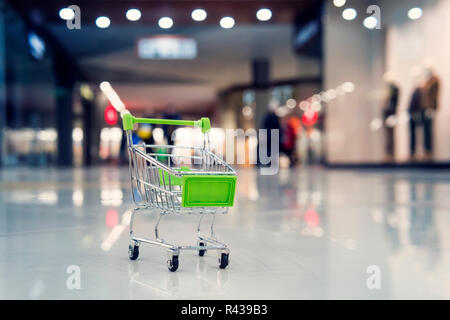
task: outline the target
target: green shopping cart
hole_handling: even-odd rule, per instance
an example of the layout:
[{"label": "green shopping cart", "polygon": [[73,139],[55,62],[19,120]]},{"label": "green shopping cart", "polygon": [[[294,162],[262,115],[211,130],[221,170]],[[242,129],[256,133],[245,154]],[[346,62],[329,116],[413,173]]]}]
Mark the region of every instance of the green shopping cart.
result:
[{"label": "green shopping cart", "polygon": [[[181,250],[196,250],[201,257],[209,250],[217,250],[219,254],[219,268],[226,268],[229,262],[229,248],[225,244],[218,241],[214,233],[215,214],[227,214],[229,207],[233,206],[237,179],[235,170],[210,150],[210,142],[209,138],[210,122],[208,118],[202,118],[196,121],[138,118],[132,116],[129,112],[125,112],[122,117],[129,153],[129,168],[133,199],[135,205],[130,222],[130,234],[129,257],[132,261],[139,257],[139,245],[144,243],[162,246],[167,249],[168,255],[167,265],[170,271],[177,271],[179,264],[179,255]],[[199,127],[204,135],[203,147],[163,145],[151,145],[143,143],[134,144],[132,138],[132,131],[136,123],[189,126]],[[167,214],[201,214],[197,227],[197,245],[177,245],[168,243],[160,238],[158,232],[158,227],[162,217]],[[155,238],[151,239],[136,236],[133,231],[134,217],[136,212],[144,209],[158,210],[159,215],[154,228]],[[210,235],[206,236],[201,233],[201,226],[203,217],[208,214],[212,216],[210,228]],[[168,159],[168,161],[158,161],[162,159]],[[160,151],[165,150],[166,154]]]}]

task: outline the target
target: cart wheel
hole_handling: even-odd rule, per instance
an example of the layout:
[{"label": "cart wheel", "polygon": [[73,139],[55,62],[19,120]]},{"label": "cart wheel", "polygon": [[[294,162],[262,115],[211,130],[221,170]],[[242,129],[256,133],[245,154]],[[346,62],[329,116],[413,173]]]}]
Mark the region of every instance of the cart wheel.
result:
[{"label": "cart wheel", "polygon": [[[200,249],[199,252],[199,256],[204,256],[205,252],[206,254],[206,249]],[[207,245],[203,242],[199,242],[199,246],[204,246]]]},{"label": "cart wheel", "polygon": [[171,272],[175,272],[178,268],[179,265],[178,256],[175,256],[175,255],[171,257],[173,258],[167,261],[168,268]]},{"label": "cart wheel", "polygon": [[219,260],[220,265],[218,266],[222,269],[224,269],[228,266],[229,262],[229,254],[223,253],[221,253]]},{"label": "cart wheel", "polygon": [[138,258],[139,254],[139,246],[135,245],[134,246],[130,244],[128,249],[129,257],[132,260],[136,260]]}]

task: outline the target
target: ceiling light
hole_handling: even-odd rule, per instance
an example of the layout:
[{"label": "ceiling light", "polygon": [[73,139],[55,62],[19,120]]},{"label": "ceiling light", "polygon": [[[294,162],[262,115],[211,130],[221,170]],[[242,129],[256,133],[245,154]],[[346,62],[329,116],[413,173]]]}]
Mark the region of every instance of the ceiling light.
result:
[{"label": "ceiling light", "polygon": [[126,13],[126,18],[131,21],[136,21],[140,19],[141,17],[141,11],[133,8],[134,9],[129,9]]},{"label": "ceiling light", "polygon": [[288,99],[286,102],[286,106],[291,109],[295,108],[297,104],[297,101],[296,100],[291,98],[292,99]]},{"label": "ceiling light", "polygon": [[308,101],[304,100],[305,101],[300,102],[299,107],[301,110],[305,111],[309,109],[310,103]]},{"label": "ceiling light", "polygon": [[107,89],[111,88],[111,84],[107,81],[104,81],[102,82],[101,82],[99,86],[102,91],[109,90]]},{"label": "ceiling light", "polygon": [[321,102],[322,101],[326,103],[330,101],[330,97],[329,97],[327,92],[323,92],[323,91],[319,94],[321,98]]},{"label": "ceiling light", "polygon": [[375,118],[377,119],[373,119],[370,124],[370,128],[372,131],[376,131],[382,128],[383,124],[383,121],[379,118]]},{"label": "ceiling light", "polygon": [[421,18],[423,14],[423,10],[421,8],[417,7],[413,8],[408,11],[408,17],[412,20],[416,20]]},{"label": "ceiling light", "polygon": [[75,16],[75,11],[69,8],[64,8],[60,10],[59,13],[60,18],[66,20],[72,20]]},{"label": "ceiling light", "polygon": [[315,102],[311,104],[311,108],[313,111],[320,112],[322,109],[322,104],[319,102]]},{"label": "ceiling light", "polygon": [[242,109],[242,114],[243,112],[244,117],[249,119],[253,118],[253,109],[249,106],[248,105],[246,106]]},{"label": "ceiling light", "polygon": [[99,86],[101,90],[106,96],[111,103],[114,108],[119,112],[123,112],[126,108],[124,104],[116,92],[108,81],[102,81]]},{"label": "ceiling light", "polygon": [[342,17],[346,20],[351,21],[349,20],[354,20],[357,16],[357,11],[355,9],[351,8],[346,8],[342,13]]},{"label": "ceiling light", "polygon": [[378,22],[377,18],[371,16],[364,19],[363,24],[366,28],[371,29],[375,29],[378,24]]},{"label": "ceiling light", "polygon": [[346,4],[346,0],[333,0],[333,4],[337,7],[341,7],[345,5]]},{"label": "ceiling light", "polygon": [[160,18],[158,23],[159,27],[163,28],[164,29],[168,29],[172,27],[173,26],[173,22],[172,18],[168,17],[164,17]]},{"label": "ceiling light", "polygon": [[355,89],[355,87],[354,83],[350,82],[346,82],[342,84],[342,89],[343,87],[344,92],[349,93],[353,92]]},{"label": "ceiling light", "polygon": [[272,14],[271,10],[266,8],[261,8],[263,9],[259,9],[256,14],[257,19],[261,21],[267,21],[271,19],[272,15]]},{"label": "ceiling light", "polygon": [[228,29],[233,27],[235,23],[234,19],[231,17],[223,17],[220,21],[220,26],[225,29]]},{"label": "ceiling light", "polygon": [[101,16],[97,18],[95,22],[97,26],[97,27],[101,28],[105,28],[109,27],[110,23],[110,19],[108,17],[104,16]]},{"label": "ceiling light", "polygon": [[202,21],[206,19],[207,15],[206,11],[202,9],[196,9],[192,11],[191,16],[193,20],[198,21]]},{"label": "ceiling light", "polygon": [[334,89],[329,89],[327,92],[327,94],[330,100],[332,100],[336,98],[337,96],[337,91]]}]

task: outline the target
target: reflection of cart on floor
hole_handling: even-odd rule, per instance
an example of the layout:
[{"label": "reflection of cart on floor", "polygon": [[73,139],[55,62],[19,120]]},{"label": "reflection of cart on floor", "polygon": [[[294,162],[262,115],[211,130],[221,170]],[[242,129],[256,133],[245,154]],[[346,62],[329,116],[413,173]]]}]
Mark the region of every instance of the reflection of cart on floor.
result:
[{"label": "reflection of cart on floor", "polygon": [[[129,155],[129,162],[133,199],[136,205],[131,218],[129,256],[132,261],[138,258],[140,242],[162,246],[168,249],[168,267],[170,271],[176,271],[179,264],[179,255],[181,250],[197,250],[200,256],[204,255],[207,250],[219,250],[219,268],[226,268],[229,260],[229,250],[226,245],[218,241],[214,234],[214,218],[216,213],[227,213],[229,207],[233,206],[236,182],[236,172],[221,159],[209,151],[209,137],[210,123],[208,118],[193,121],[136,118],[127,112],[123,117],[123,127],[126,133]],[[160,146],[141,144],[133,144],[132,137],[132,131],[135,123],[141,123],[196,126],[201,128],[205,138],[203,147]],[[180,246],[167,243],[158,236],[158,226],[163,214],[201,214],[197,229],[198,233],[197,245]],[[155,209],[161,212],[155,226],[155,240],[135,236],[133,232],[133,224],[135,212],[142,209]],[[204,214],[213,214],[210,236],[203,236],[199,231]],[[167,150],[166,154],[154,151],[158,148]],[[165,157],[171,161],[158,161]]]},{"label": "reflection of cart on floor", "polygon": [[143,297],[146,299],[160,298],[169,299],[203,299],[206,293],[209,297],[222,297],[229,284],[229,275],[227,269],[212,270],[210,266],[202,259],[196,260],[195,277],[188,273],[169,272],[164,275],[160,273],[155,273],[154,270],[150,270],[139,263],[131,263],[128,267],[128,277],[129,281],[128,286],[129,299],[139,299]]}]

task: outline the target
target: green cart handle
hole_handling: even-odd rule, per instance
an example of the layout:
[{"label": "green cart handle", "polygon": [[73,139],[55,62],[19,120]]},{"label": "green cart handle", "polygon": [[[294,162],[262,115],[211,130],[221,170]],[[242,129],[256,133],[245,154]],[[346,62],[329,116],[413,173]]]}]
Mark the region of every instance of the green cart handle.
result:
[{"label": "green cart handle", "polygon": [[211,127],[209,118],[204,117],[199,120],[195,121],[183,120],[157,119],[145,118],[137,118],[128,113],[127,113],[122,116],[123,128],[125,131],[134,129],[134,124],[138,123],[155,124],[172,125],[191,126],[195,126],[201,128],[202,133],[206,133],[210,131]]}]

